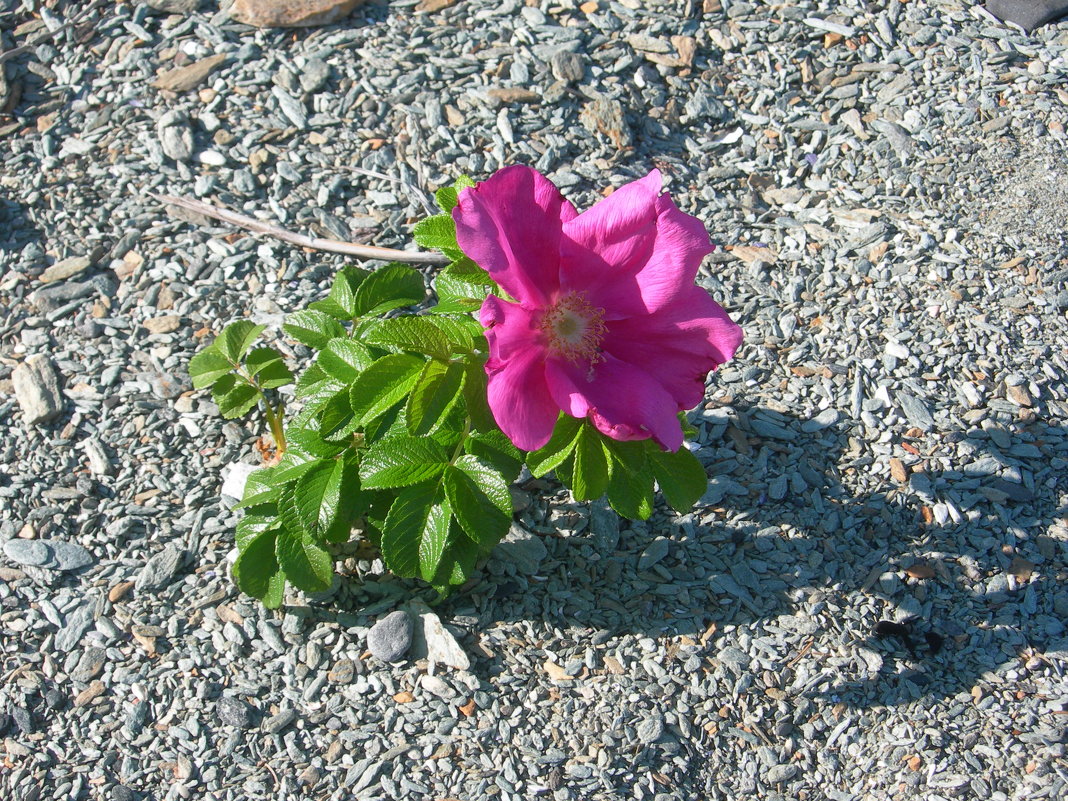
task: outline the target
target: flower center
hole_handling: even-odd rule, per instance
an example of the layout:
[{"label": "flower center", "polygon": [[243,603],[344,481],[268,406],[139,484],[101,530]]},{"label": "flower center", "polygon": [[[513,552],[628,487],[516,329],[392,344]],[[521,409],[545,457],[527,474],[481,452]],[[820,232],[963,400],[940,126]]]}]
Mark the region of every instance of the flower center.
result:
[{"label": "flower center", "polygon": [[571,292],[561,298],[543,314],[540,326],[546,337],[550,352],[571,362],[589,361],[591,365],[603,360],[599,347],[607,330],[603,321],[604,309],[593,307],[581,293]]}]

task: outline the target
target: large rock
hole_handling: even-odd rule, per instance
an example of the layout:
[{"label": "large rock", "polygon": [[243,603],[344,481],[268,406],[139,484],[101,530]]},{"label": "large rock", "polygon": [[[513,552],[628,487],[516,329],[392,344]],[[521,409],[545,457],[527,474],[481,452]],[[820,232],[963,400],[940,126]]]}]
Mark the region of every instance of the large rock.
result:
[{"label": "large rock", "polygon": [[231,11],[232,18],[240,22],[258,27],[267,28],[309,27],[332,24],[346,17],[365,0],[236,0]]},{"label": "large rock", "polygon": [[14,370],[12,378],[16,397],[22,409],[26,423],[32,425],[49,421],[58,415],[63,409],[63,403],[58,376],[53,361],[42,353],[28,358]]}]

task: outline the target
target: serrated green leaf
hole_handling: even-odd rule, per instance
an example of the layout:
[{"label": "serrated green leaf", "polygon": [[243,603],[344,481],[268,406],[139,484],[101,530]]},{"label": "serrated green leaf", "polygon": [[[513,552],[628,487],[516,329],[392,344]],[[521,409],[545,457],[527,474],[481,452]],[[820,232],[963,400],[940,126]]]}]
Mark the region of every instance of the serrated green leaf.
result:
[{"label": "serrated green leaf", "polygon": [[320,425],[319,432],[323,439],[329,441],[340,441],[349,437],[359,428],[360,422],[359,418],[353,413],[349,390],[343,389],[338,392],[323,406],[319,416]]},{"label": "serrated green leaf", "polygon": [[283,325],[283,329],[287,334],[303,344],[318,350],[323,348],[332,339],[336,337],[344,337],[346,333],[344,327],[334,318],[320,311],[314,310],[301,310],[288,314]]},{"label": "serrated green leaf", "polygon": [[239,551],[244,551],[251,542],[266,531],[279,527],[280,523],[277,512],[277,507],[274,501],[250,505],[235,527],[235,543]]},{"label": "serrated green leaf", "polygon": [[377,321],[363,332],[363,340],[369,344],[387,348],[420,353],[442,360],[448,360],[450,353],[449,343],[445,334],[428,319],[412,316],[402,316]]},{"label": "serrated green leaf", "polygon": [[258,383],[262,388],[269,389],[276,388],[293,382],[293,375],[285,364],[282,356],[275,349],[268,347],[262,347],[252,350],[245,359],[245,365],[248,372],[257,378]]},{"label": "serrated green leaf", "polygon": [[434,313],[419,318],[428,321],[444,334],[452,352],[460,354],[470,354],[477,348],[484,351],[486,347],[482,326],[469,315],[456,315],[439,313],[441,309],[435,308]]},{"label": "serrated green leaf", "polygon": [[303,452],[292,442],[279,464],[275,466],[272,478],[274,484],[280,487],[293,483],[316,465],[320,460],[311,454]]},{"label": "serrated green leaf", "polygon": [[360,485],[358,473],[359,459],[354,451],[345,455],[338,461],[340,473],[338,505],[334,520],[330,526],[323,534],[328,542],[341,543],[348,541],[354,525],[361,516],[366,513],[370,499],[370,493],[364,492]]},{"label": "serrated green leaf", "polygon": [[440,250],[449,249],[454,250],[458,249],[455,224],[451,215],[443,213],[422,220],[413,227],[413,238],[420,247]]},{"label": "serrated green leaf", "polygon": [[408,577],[420,576],[429,581],[433,579],[449,541],[451,510],[438,481],[433,481],[411,487],[399,494],[391,506],[384,524],[381,548],[387,567],[399,576]]},{"label": "serrated green leaf", "polygon": [[437,573],[431,583],[440,594],[447,595],[452,587],[464,584],[474,571],[478,558],[483,551],[461,531],[457,532],[452,530],[447,544],[440,561]]},{"label": "serrated green leaf", "polygon": [[496,284],[486,271],[468,258],[464,257],[453,262],[440,272],[433,282],[434,289],[439,298],[439,311],[468,311],[479,308],[487,295],[496,288]]},{"label": "serrated green leaf", "polygon": [[461,174],[454,182],[453,187],[457,190],[458,194],[462,189],[474,187],[476,186],[476,182],[471,178],[465,174]]},{"label": "serrated green leaf", "polygon": [[436,429],[443,418],[459,399],[464,376],[464,368],[462,364],[453,362],[447,364],[432,359],[426,363],[410,394],[406,410],[406,421],[408,432],[414,436],[422,436]]},{"label": "serrated green leaf", "polygon": [[293,497],[303,528],[320,538],[332,525],[337,515],[344,468],[344,462],[340,460],[330,460],[322,463],[303,475],[294,487]]},{"label": "serrated green leaf", "polygon": [[471,455],[463,455],[445,469],[443,484],[454,515],[466,534],[484,550],[491,548],[506,534],[511,524],[513,508],[508,485],[503,476],[490,465]]},{"label": "serrated green leaf", "polygon": [[366,278],[355,293],[353,305],[354,316],[369,316],[380,315],[393,309],[421,304],[426,296],[426,285],[422,274],[409,266],[399,263],[392,263],[380,268]]},{"label": "serrated green leaf", "polygon": [[608,463],[604,447],[601,442],[601,435],[588,423],[584,423],[575,444],[575,459],[571,487],[575,500],[593,500],[599,498],[606,492],[608,484]]},{"label": "serrated green leaf", "polygon": [[449,453],[454,453],[460,442],[470,435],[466,411],[463,403],[459,402],[450,408],[442,418],[438,425],[429,436],[445,448]]},{"label": "serrated green leaf", "polygon": [[425,362],[420,358],[406,354],[390,354],[377,360],[359,375],[352,385],[350,393],[350,400],[353,413],[364,425],[385,412],[406,396],[414,385]]},{"label": "serrated green leaf", "polygon": [[323,372],[326,376],[344,386],[350,384],[356,379],[360,372],[372,364],[374,360],[367,348],[361,344],[346,338],[336,338],[328,341],[319,354],[315,363]]},{"label": "serrated green leaf", "polygon": [[577,438],[582,429],[582,421],[562,413],[557,421],[550,439],[546,445],[536,451],[528,453],[526,459],[528,467],[533,476],[540,477],[553,470],[571,454],[576,445]]},{"label": "serrated green leaf", "polygon": [[266,328],[262,325],[258,325],[246,320],[239,320],[227,325],[215,341],[214,345],[224,357],[233,363],[239,362],[255,340]]},{"label": "serrated green leaf", "polygon": [[252,597],[263,598],[268,595],[271,589],[271,579],[279,570],[275,552],[278,529],[274,528],[262,531],[256,536],[247,541],[234,563],[233,574],[239,589]]},{"label": "serrated green leaf", "polygon": [[378,416],[370,420],[364,425],[363,433],[365,444],[369,445],[385,437],[396,435],[407,435],[407,428],[404,421],[404,406],[396,404]]},{"label": "serrated green leaf", "polygon": [[194,388],[199,389],[210,386],[218,379],[232,371],[235,367],[215,346],[211,345],[201,350],[190,360],[188,368]]},{"label": "serrated green leaf", "polygon": [[226,419],[230,419],[242,416],[252,409],[259,402],[260,394],[257,389],[246,382],[243,378],[231,373],[217,380],[212,389],[213,399],[219,408],[220,415]]},{"label": "serrated green leaf", "polygon": [[611,506],[619,515],[631,519],[647,519],[652,514],[654,501],[654,478],[646,463],[645,442],[623,442],[612,440],[604,440],[610,455],[609,470],[608,499]]},{"label": "serrated green leaf", "polygon": [[296,398],[306,398],[310,396],[321,394],[328,390],[337,391],[344,386],[330,377],[325,372],[317,363],[313,362],[297,379],[295,390]]},{"label": "serrated green leaf", "polygon": [[288,446],[287,454],[296,448],[312,457],[323,459],[329,459],[342,452],[347,446],[343,443],[329,442],[323,439],[317,430],[306,428],[296,428],[288,427],[286,434]]},{"label": "serrated green leaf", "polygon": [[279,570],[270,577],[266,594],[260,599],[267,609],[275,609],[281,606],[284,599],[284,595],[286,584],[286,577],[284,571]]},{"label": "serrated green leaf", "polygon": [[[358,310],[357,295],[360,286],[374,273],[369,270],[354,266],[346,266],[340,270],[336,276],[327,299],[327,305],[334,307],[336,311],[340,311],[340,315],[331,314],[339,319],[353,319],[362,313]],[[325,313],[332,314],[324,308]]]},{"label": "serrated green leaf", "polygon": [[464,444],[464,448],[466,452],[492,465],[504,478],[509,484],[515,481],[519,475],[523,465],[523,453],[511,443],[500,430],[493,430],[468,436]]},{"label": "serrated green leaf", "polygon": [[702,464],[684,445],[675,452],[664,452],[649,440],[646,451],[649,466],[665,499],[671,507],[680,513],[688,513],[708,488],[708,477]]},{"label": "serrated green leaf", "polygon": [[363,487],[367,489],[393,488],[410,486],[439,476],[449,461],[448,454],[441,445],[429,438],[403,435],[392,435],[375,442],[364,454],[360,467],[360,479]]},{"label": "serrated green leaf", "polygon": [[438,189],[435,193],[435,201],[444,214],[450,214],[458,202],[458,194],[457,189],[453,186],[446,186]]},{"label": "serrated green leaf", "polygon": [[274,483],[275,467],[268,467],[256,470],[249,475],[245,485],[243,496],[239,504],[234,508],[246,508],[258,504],[275,502],[279,493],[279,487]]},{"label": "serrated green leaf", "polygon": [[471,420],[472,427],[475,431],[484,432],[499,430],[491,409],[488,404],[487,387],[487,377],[483,365],[473,360],[465,363],[465,380],[462,390],[465,402],[466,410]]},{"label": "serrated green leaf", "polygon": [[278,564],[285,573],[287,579],[304,592],[320,592],[329,588],[333,578],[333,563],[330,554],[307,531],[291,529],[287,526],[278,532],[275,553]]}]

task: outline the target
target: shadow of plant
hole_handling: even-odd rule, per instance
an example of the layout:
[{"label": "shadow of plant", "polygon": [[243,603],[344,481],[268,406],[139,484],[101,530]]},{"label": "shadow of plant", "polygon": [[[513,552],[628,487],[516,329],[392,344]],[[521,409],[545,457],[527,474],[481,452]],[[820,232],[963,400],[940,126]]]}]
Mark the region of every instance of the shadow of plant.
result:
[{"label": "shadow of plant", "polygon": [[[1065,515],[1063,479],[1048,464],[1053,453],[1068,453],[1065,432],[1037,421],[992,435],[981,429],[950,435],[953,443],[916,431],[897,439],[886,450],[910,458],[893,478],[850,445],[850,429],[835,423],[803,434],[786,414],[735,404],[730,414],[713,414],[702,452],[712,477],[706,505],[683,517],[660,511],[649,523],[622,521],[603,508],[571,504],[561,490],[532,524],[549,551],[532,575],[505,560],[491,559],[475,587],[444,602],[444,611],[482,632],[500,621],[526,619],[566,632],[569,628],[596,629],[598,645],[625,633],[696,638],[709,646],[702,656],[718,661],[715,629],[761,622],[761,633],[774,635],[776,627],[808,635],[801,649],[777,650],[771,636],[764,667],[778,674],[779,685],[810,697],[820,695],[858,707],[907,703],[924,696],[947,698],[974,687],[985,673],[1016,659],[1024,677],[1028,661],[1063,647],[1065,599],[1053,591],[1066,574],[1067,531],[1053,525]],[[881,620],[910,620],[913,642],[875,637],[875,625]],[[950,463],[954,453],[969,454],[964,468]],[[549,491],[549,482],[532,482],[527,489]]]}]

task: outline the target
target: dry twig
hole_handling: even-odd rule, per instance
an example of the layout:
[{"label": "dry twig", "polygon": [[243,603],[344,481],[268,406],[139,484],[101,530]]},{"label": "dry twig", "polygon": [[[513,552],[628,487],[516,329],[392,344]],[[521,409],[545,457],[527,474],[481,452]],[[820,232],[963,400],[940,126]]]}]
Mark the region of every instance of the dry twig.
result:
[{"label": "dry twig", "polygon": [[166,204],[185,209],[253,232],[270,236],[297,246],[352,256],[356,258],[395,261],[416,264],[443,265],[448,261],[441,254],[426,252],[416,252],[356,244],[298,234],[269,223],[263,222],[227,209],[219,208],[205,202],[178,196],[152,194],[156,199]]}]

